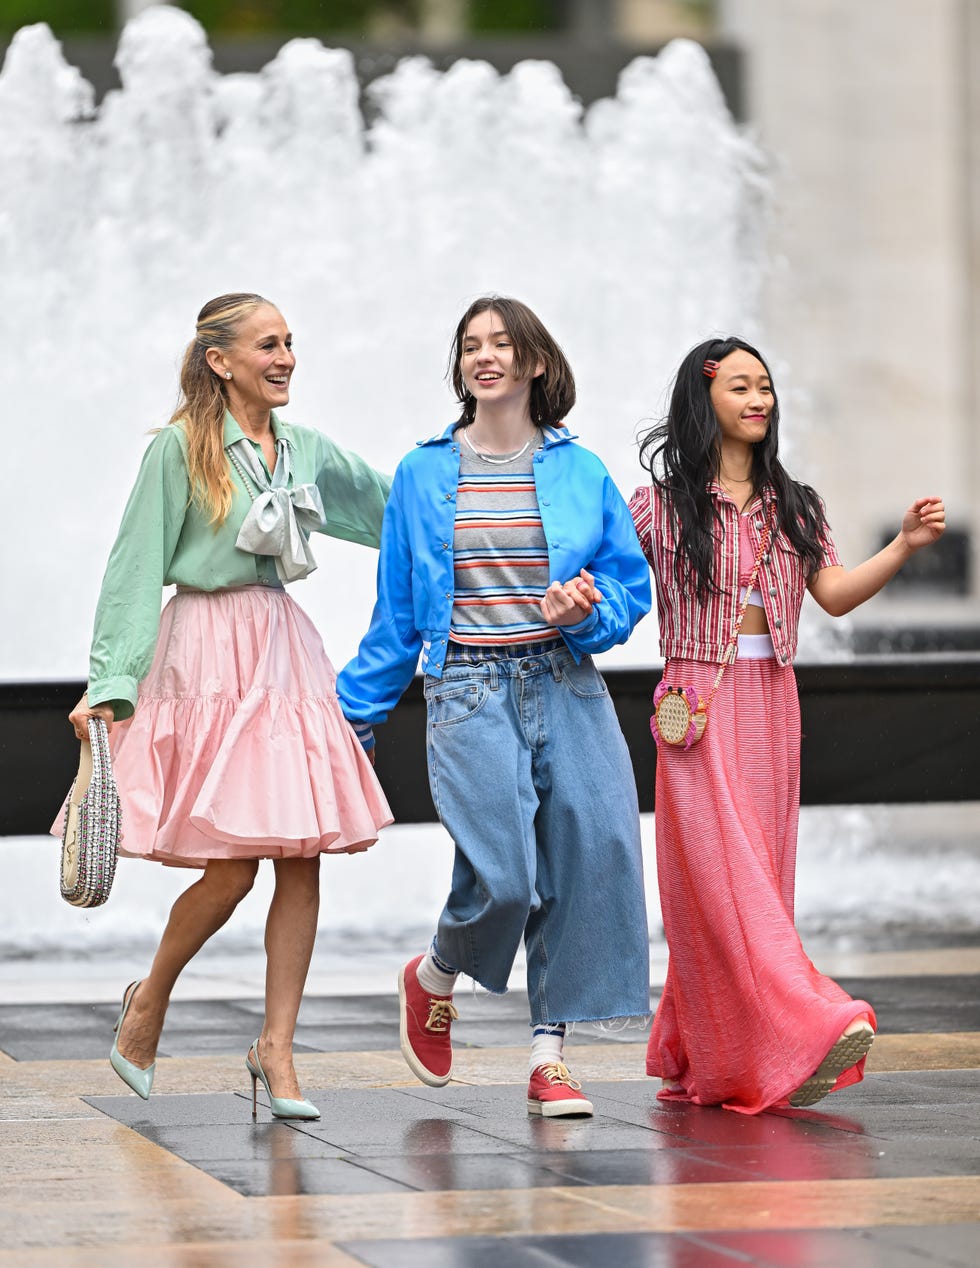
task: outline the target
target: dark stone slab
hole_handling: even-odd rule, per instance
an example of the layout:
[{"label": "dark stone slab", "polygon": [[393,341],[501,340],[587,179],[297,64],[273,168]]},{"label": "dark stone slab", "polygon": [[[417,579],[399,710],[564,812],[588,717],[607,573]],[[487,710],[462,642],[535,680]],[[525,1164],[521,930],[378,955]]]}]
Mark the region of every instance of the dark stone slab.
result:
[{"label": "dark stone slab", "polygon": [[419,1155],[450,1152],[457,1154],[511,1154],[514,1150],[514,1142],[496,1137],[484,1130],[480,1130],[479,1125],[447,1119],[422,1117],[400,1125],[398,1130],[392,1132],[388,1140],[380,1144],[359,1142],[351,1146],[361,1160],[387,1156],[393,1153]]},{"label": "dark stone slab", "polygon": [[739,1158],[730,1151],[723,1156],[697,1150],[693,1145],[664,1149],[592,1149],[528,1155],[535,1163],[557,1177],[558,1181],[592,1185],[636,1185],[643,1186],[737,1182],[755,1178],[750,1172],[738,1166]]},{"label": "dark stone slab", "polygon": [[759,1268],[904,1268],[937,1268],[950,1262],[900,1245],[885,1248],[874,1236],[877,1230],[850,1229],[846,1230],[815,1230],[767,1231],[740,1233],[708,1233],[700,1236],[704,1245],[718,1251],[727,1251],[742,1264],[748,1263]]},{"label": "dark stone slab", "polygon": [[975,1226],[938,1226],[921,1229],[794,1230],[782,1232],[681,1234],[653,1233],[595,1234],[507,1238],[476,1237],[448,1239],[353,1241],[339,1243],[340,1247],[371,1268],[594,1268],[601,1264],[615,1264],[617,1268],[734,1268],[750,1264],[758,1268],[928,1268],[976,1268]]},{"label": "dark stone slab", "polygon": [[143,1136],[178,1156],[211,1172],[213,1163],[232,1161],[263,1161],[273,1158],[336,1158],[346,1152],[329,1142],[294,1130],[287,1122],[269,1121],[253,1123],[250,1114],[238,1124],[184,1125],[160,1126],[145,1123],[134,1126]]},{"label": "dark stone slab", "polygon": [[[743,1116],[716,1109],[652,1101],[650,1081],[596,1083],[588,1088],[597,1111],[594,1119],[547,1119],[526,1114],[523,1085],[306,1090],[323,1115],[319,1121],[274,1122],[263,1103],[253,1124],[249,1095],[153,1096],[147,1103],[131,1096],[87,1098],[88,1103],[244,1193],[270,1192],[275,1168],[279,1184],[309,1185],[302,1192],[375,1192],[390,1184],[412,1189],[531,1188],[553,1185],[636,1185],[755,1181],[810,1181],[980,1174],[980,1071],[922,1072],[874,1076],[809,1110]],[[348,1189],[330,1187],[353,1182],[348,1171],[332,1166],[306,1168],[306,1162],[340,1163],[373,1175],[382,1188]],[[287,1163],[300,1173],[290,1181]]]},{"label": "dark stone slab", "polygon": [[456,1154],[450,1153],[409,1154],[360,1160],[360,1164],[375,1173],[420,1191],[455,1191],[477,1189],[529,1189],[547,1187],[576,1186],[582,1182],[539,1166],[521,1156]]},{"label": "dark stone slab", "polygon": [[355,1165],[345,1158],[280,1158],[261,1161],[224,1161],[209,1163],[205,1169],[211,1175],[246,1197],[280,1196],[330,1194],[343,1195],[408,1192],[410,1187]]},{"label": "dark stone slab", "polygon": [[938,1033],[980,1031],[980,975],[958,975],[936,976],[927,975],[874,978],[839,978],[841,987],[854,998],[867,1000],[874,1007],[881,1033]]},{"label": "dark stone slab", "polygon": [[159,1128],[174,1127],[197,1127],[251,1122],[251,1097],[229,1093],[213,1093],[189,1095],[160,1094],[154,1091],[147,1102],[130,1094],[110,1097],[102,1096],[84,1097],[85,1102],[115,1120],[140,1131],[145,1127]]},{"label": "dark stone slab", "polygon": [[[613,1265],[617,1268],[736,1268],[749,1262],[745,1256],[708,1245],[686,1235],[625,1233],[494,1238],[488,1237],[343,1242],[338,1245],[370,1268],[563,1268],[594,1268],[598,1265]],[[814,1268],[818,1261],[800,1259],[795,1268]]]}]

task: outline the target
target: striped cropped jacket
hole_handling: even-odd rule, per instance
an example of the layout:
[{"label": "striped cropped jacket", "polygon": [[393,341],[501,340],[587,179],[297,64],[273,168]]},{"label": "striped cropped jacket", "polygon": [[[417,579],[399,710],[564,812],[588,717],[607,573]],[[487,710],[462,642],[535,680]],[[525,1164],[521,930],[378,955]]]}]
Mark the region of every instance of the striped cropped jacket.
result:
[{"label": "striped cropped jacket", "polygon": [[[637,487],[630,502],[630,509],[644,554],[654,572],[662,656],[676,658],[719,662],[734,627],[739,605],[739,578],[743,570],[739,555],[739,509],[719,483],[713,482],[709,489],[721,518],[721,531],[715,535],[714,578],[719,591],[703,603],[698,600],[692,582],[683,588],[677,586],[674,568],[677,547],[675,529],[666,499],[652,486]],[[768,622],[778,663],[791,664],[797,651],[799,615],[809,578],[804,563],[781,528],[764,554],[757,584]],[[749,510],[751,540],[757,549],[773,494],[768,488]],[[835,546],[829,537],[825,538],[823,567],[841,565]]]}]

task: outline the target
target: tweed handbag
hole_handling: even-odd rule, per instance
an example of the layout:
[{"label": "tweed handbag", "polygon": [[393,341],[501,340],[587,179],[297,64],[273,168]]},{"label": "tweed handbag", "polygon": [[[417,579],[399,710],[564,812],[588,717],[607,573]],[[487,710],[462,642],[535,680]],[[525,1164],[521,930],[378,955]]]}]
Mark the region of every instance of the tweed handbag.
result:
[{"label": "tweed handbag", "polygon": [[120,803],[111,765],[106,724],[101,718],[89,717],[88,722],[89,739],[82,741],[78,772],[70,790],[64,816],[61,859],[61,896],[69,903],[78,907],[90,908],[104,904],[109,896],[115,872],[120,825]]}]

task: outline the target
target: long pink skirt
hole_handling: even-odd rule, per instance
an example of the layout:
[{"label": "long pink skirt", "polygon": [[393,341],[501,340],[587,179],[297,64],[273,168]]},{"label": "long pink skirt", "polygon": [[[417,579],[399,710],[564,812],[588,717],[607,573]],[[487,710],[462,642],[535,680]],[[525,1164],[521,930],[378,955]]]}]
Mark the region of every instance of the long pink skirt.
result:
[{"label": "long pink skirt", "polygon": [[[800,713],[793,668],[777,666],[775,660],[743,660],[728,668],[712,705],[704,738],[689,751],[662,744],[658,752],[656,788],[656,842],[660,895],[669,955],[667,979],[649,1038],[646,1073],[679,1082],[684,1090],[661,1092],[659,1097],[753,1113],[781,1104],[811,1075],[850,1022],[864,1015],[877,1024],[868,1003],[851,999],[835,982],[818,972],[805,953],[794,925],[794,889],[799,803]],[[705,698],[718,668],[703,662],[671,660],[666,677],[670,685],[693,684]],[[862,1080],[864,1059],[839,1077],[836,1089]]]},{"label": "long pink skirt", "polygon": [[355,852],[367,849],[393,817],[369,761],[343,715],[336,696],[335,673],[312,621],[284,591],[258,586],[216,593],[179,592],[163,610],[154,661],[140,688],[134,717],[113,726],[110,741],[122,810],[122,854],[180,866],[203,867],[209,859],[311,857],[323,852]]}]

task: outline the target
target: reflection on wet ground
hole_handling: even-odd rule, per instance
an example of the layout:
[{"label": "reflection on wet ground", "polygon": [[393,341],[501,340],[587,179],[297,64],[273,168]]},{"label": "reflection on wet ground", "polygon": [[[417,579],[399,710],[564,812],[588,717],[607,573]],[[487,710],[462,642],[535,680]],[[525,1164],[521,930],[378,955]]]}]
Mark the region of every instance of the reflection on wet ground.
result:
[{"label": "reflection on wet ground", "polygon": [[525,1113],[526,998],[461,994],[455,1080],[443,1089],[429,1089],[412,1080],[399,1055],[392,996],[311,996],[301,1013],[297,1065],[304,1090],[323,1111],[319,1122],[276,1122],[262,1105],[253,1124],[243,1055],[256,1030],[259,1001],[234,997],[177,1000],[171,1009],[151,1100],[126,1095],[105,1059],[116,1003],[0,1005],[0,1266],[251,1268],[364,1264],[387,1268],[571,1264],[690,1268],[755,1264],[775,1268],[908,1268],[932,1264],[975,1268],[980,1237],[980,956],[975,946],[838,956],[848,990],[875,1001],[882,1027],[863,1082],[809,1109],[747,1117],[714,1109],[656,1102],[654,1083],[643,1076],[644,1032],[573,1035],[569,1055],[597,1110],[593,1120],[544,1120]]}]

